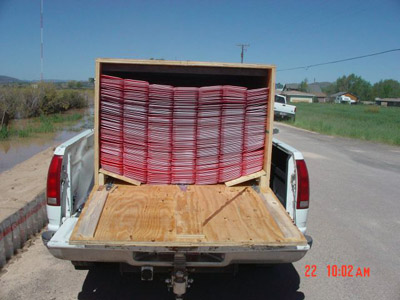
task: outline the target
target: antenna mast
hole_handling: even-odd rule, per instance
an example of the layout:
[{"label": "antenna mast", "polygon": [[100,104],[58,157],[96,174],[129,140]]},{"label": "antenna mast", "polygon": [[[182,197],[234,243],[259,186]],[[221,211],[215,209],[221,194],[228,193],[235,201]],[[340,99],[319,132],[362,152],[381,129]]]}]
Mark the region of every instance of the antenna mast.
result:
[{"label": "antenna mast", "polygon": [[41,73],[40,78],[42,82],[43,80],[43,0],[41,0],[40,5],[40,22],[41,40],[41,50],[40,48],[41,56]]}]

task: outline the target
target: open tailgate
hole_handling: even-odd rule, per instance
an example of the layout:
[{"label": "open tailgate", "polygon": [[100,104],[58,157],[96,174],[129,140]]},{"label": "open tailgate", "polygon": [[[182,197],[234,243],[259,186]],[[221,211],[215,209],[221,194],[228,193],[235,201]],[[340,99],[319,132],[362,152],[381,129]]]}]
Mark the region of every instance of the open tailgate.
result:
[{"label": "open tailgate", "polygon": [[102,190],[95,186],[91,195],[82,212],[69,240],[69,244],[82,245],[158,247],[222,247],[227,246],[241,248],[263,246],[274,247],[307,245],[306,239],[294,224],[284,208],[270,189],[263,193],[258,193],[250,186],[228,187],[224,185],[210,185],[206,186],[196,185],[187,186],[167,185],[158,186],[150,185],[136,186],[120,184],[110,191]]}]

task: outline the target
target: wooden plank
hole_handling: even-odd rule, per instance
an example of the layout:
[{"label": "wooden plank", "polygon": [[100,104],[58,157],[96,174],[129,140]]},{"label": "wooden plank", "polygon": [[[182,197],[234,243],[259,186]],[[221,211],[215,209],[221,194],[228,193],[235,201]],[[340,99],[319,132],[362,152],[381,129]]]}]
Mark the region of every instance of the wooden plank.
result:
[{"label": "wooden plank", "polygon": [[[95,82],[94,105],[94,181],[95,185],[100,185],[99,178],[100,159],[99,154],[99,120],[100,98],[100,62],[96,60],[95,67]],[[104,185],[104,175],[102,179],[103,181],[102,185],[103,183]]]},{"label": "wooden plank", "polygon": [[255,69],[269,69],[276,68],[275,65],[260,64],[234,63],[212,62],[188,61],[180,61],[158,60],[147,60],[127,59],[105,58],[97,58],[96,62],[100,63],[119,64],[130,64],[145,65],[149,65],[158,66],[156,65],[165,66],[190,66],[197,67],[195,66],[204,67],[213,67],[232,68]]},{"label": "wooden plank", "polygon": [[263,170],[247,175],[243,176],[233,180],[226,182],[225,181],[225,185],[230,187],[250,180],[258,178],[266,174],[267,173]]},{"label": "wooden plank", "polygon": [[120,175],[107,171],[103,169],[100,169],[99,172],[105,175],[121,180],[135,185],[140,186],[141,184],[141,182],[134,179],[133,179]]},{"label": "wooden plank", "polygon": [[98,173],[98,183],[96,183],[100,186],[106,185],[105,184],[105,175],[102,173]]},{"label": "wooden plank", "polygon": [[[161,186],[151,185],[134,186],[130,185],[118,185],[118,189],[109,195],[98,224],[95,236],[91,238],[86,238],[79,235],[74,231],[70,240],[71,244],[123,245],[140,246],[161,246],[165,247],[184,246],[255,246],[259,245],[282,246],[306,244],[305,239],[295,226],[287,215],[283,207],[273,203],[276,199],[272,192],[264,195],[272,206],[272,214],[263,199],[250,187],[227,187],[223,185],[192,185],[183,190],[175,185],[165,185]],[[86,206],[75,229],[83,225],[87,216]]]},{"label": "wooden plank", "polygon": [[274,66],[270,71],[268,86],[269,88],[269,98],[267,110],[266,129],[266,134],[264,150],[264,159],[263,168],[266,172],[266,175],[261,176],[260,181],[260,190],[264,192],[269,188],[271,168],[272,150],[272,145],[274,117],[274,113],[275,87],[275,83],[276,69]]},{"label": "wooden plank", "polygon": [[107,199],[108,193],[104,188],[103,190],[94,192],[91,200],[87,203],[88,207],[86,209],[85,214],[85,218],[83,218],[78,230],[76,234],[84,238],[93,238],[102,212],[105,203]]},{"label": "wooden plank", "polygon": [[305,239],[303,235],[296,226],[293,226],[293,222],[292,220],[280,202],[271,189],[269,189],[264,194],[263,192],[262,197],[270,214],[271,214],[275,221],[278,225],[285,238],[292,239],[297,239],[301,240]]}]

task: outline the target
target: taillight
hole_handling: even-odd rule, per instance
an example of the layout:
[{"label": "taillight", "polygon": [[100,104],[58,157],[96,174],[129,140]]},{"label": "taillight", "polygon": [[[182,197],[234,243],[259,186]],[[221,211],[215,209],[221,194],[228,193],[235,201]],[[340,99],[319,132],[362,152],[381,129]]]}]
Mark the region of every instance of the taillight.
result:
[{"label": "taillight", "polygon": [[53,206],[60,206],[60,187],[61,173],[62,163],[63,157],[58,155],[54,155],[50,164],[49,171],[48,169],[47,186],[47,204]]},{"label": "taillight", "polygon": [[306,164],[304,160],[296,160],[297,172],[297,209],[305,209],[309,207],[309,179],[308,172]]}]

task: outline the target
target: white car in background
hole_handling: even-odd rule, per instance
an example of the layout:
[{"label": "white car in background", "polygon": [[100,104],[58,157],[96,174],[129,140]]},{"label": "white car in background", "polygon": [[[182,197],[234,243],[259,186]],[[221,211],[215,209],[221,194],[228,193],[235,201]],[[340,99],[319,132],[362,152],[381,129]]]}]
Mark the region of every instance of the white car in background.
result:
[{"label": "white car in background", "polygon": [[342,95],[335,98],[335,103],[340,104],[348,104],[353,105],[351,104],[356,104],[357,102],[349,97],[344,95]]},{"label": "white car in background", "polygon": [[296,110],[296,106],[287,104],[287,102],[286,97],[282,95],[276,94],[275,97],[274,110],[274,114],[275,120],[280,119],[290,119],[294,121],[295,119]]}]

